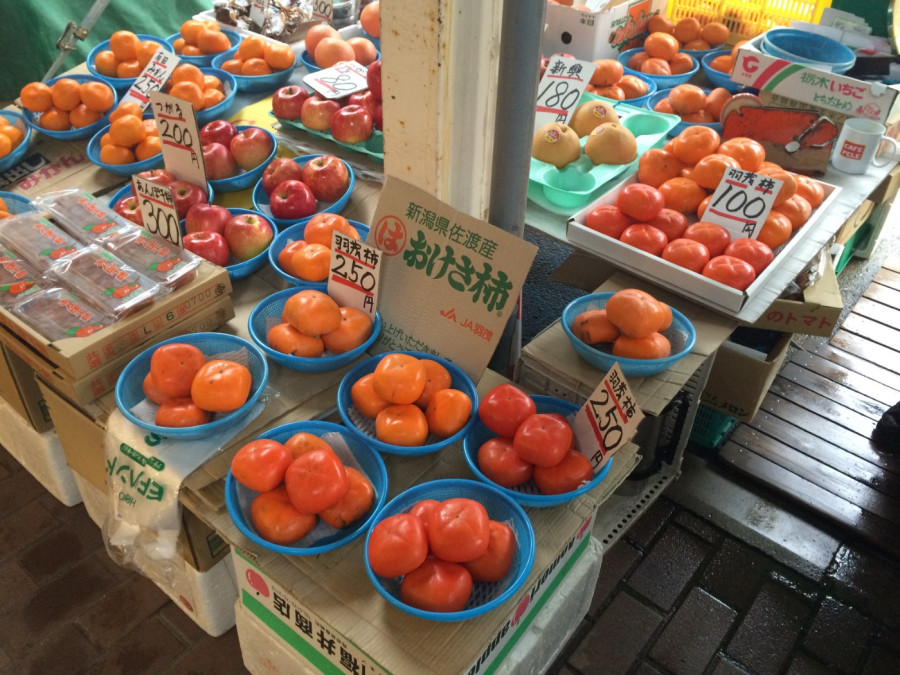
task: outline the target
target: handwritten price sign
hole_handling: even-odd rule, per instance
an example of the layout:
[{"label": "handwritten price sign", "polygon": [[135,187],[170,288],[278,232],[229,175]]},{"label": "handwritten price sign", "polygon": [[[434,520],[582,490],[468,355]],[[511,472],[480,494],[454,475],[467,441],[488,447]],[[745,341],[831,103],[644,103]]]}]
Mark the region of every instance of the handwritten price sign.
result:
[{"label": "handwritten price sign", "polygon": [[704,214],[703,220],[716,223],[728,229],[733,238],[756,238],[772,207],[783,181],[772,177],[738,169],[728,168],[716,189]]},{"label": "handwritten price sign", "polygon": [[140,207],[143,220],[143,227],[152,233],[160,235],[178,246],[182,246],[182,237],[173,194],[170,187],[144,179],[138,176],[132,176],[132,188]]},{"label": "handwritten price sign", "polygon": [[354,61],[340,63],[334,66],[306,75],[302,81],[324,98],[331,99],[341,98],[357,92],[368,89],[366,74],[367,68]]},{"label": "handwritten price sign", "polygon": [[180,60],[177,55],[160,46],[143,70],[138,76],[134,83],[120,102],[131,100],[139,104],[142,109],[146,109],[150,102],[150,93],[161,90]]},{"label": "handwritten price sign", "polygon": [[149,95],[162,146],[162,151],[165,167],[178,178],[198,185],[208,192],[205,166],[195,113],[191,104],[181,99],[159,92],[154,92]]},{"label": "handwritten price sign", "polygon": [[636,403],[634,396],[617,362],[606,375],[600,384],[577,413],[573,425],[577,448],[591,461],[595,474],[602,468],[613,454],[633,437],[644,415]]},{"label": "handwritten price sign", "polygon": [[269,0],[260,0],[251,3],[249,9],[249,17],[250,21],[260,28],[266,28]]},{"label": "handwritten price sign", "polygon": [[333,0],[313,0],[312,5],[312,15],[314,20],[325,21],[330,24],[333,20]]},{"label": "handwritten price sign", "polygon": [[328,293],[339,305],[356,308],[374,318],[376,312],[381,258],[381,251],[363,242],[334,231],[332,239],[330,269],[327,284]]},{"label": "handwritten price sign", "polygon": [[539,85],[536,105],[535,130],[549,122],[558,122],[566,124],[582,96],[595,68],[592,62],[554,55],[548,65]]}]

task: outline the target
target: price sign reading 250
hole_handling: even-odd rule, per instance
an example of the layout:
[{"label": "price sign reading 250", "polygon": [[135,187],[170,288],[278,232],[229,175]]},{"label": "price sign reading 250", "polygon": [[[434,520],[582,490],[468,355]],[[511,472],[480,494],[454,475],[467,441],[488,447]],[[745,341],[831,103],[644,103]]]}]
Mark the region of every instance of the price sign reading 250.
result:
[{"label": "price sign reading 250", "polygon": [[703,220],[716,223],[728,229],[733,238],[756,238],[773,206],[776,197],[784,181],[769,176],[732,168],[728,168],[712,196],[703,217]]}]

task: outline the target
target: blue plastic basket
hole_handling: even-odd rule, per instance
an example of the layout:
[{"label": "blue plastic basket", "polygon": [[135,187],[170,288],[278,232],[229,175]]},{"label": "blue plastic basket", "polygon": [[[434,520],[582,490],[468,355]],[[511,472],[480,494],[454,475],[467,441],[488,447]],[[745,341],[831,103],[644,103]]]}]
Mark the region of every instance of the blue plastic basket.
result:
[{"label": "blue plastic basket", "polygon": [[[258,493],[242,485],[228,471],[225,488],[226,505],[233,522],[246,537],[262,548],[287,555],[313,555],[334,550],[350,542],[369,530],[386,499],[388,488],[388,478],[384,463],[380,455],[341,425],[324,421],[299,421],[273,428],[260,435],[258,439],[270,439],[283,443],[296,433],[305,432],[321,437],[327,441],[346,465],[355,465],[371,482],[375,492],[375,500],[367,516],[346,528],[338,530],[329,526],[320,520],[313,531],[293,545],[280,545],[265,540],[256,531],[250,517],[250,505]],[[346,450],[339,445],[332,434],[337,434],[347,446]]]},{"label": "blue plastic basket", "polygon": [[197,124],[201,126],[216,119],[224,119],[227,115],[234,103],[239,86],[234,75],[221,69],[212,67],[203,67],[199,69],[205,75],[211,75],[216,77],[222,82],[225,98],[220,102],[210,108],[206,108],[195,112]]},{"label": "blue plastic basket", "polygon": [[659,89],[666,89],[688,82],[694,74],[698,72],[700,67],[698,59],[693,56],[691,56],[695,66],[689,71],[685,73],[674,75],[658,75],[647,73],[642,73],[628,67],[627,63],[634,54],[643,51],[643,47],[638,47],[621,52],[616,58],[623,66],[625,73],[642,76],[651,79],[655,81]]},{"label": "blue plastic basket", "polygon": [[[310,73],[322,70],[322,68],[316,65],[308,51],[305,48],[300,55],[300,60],[303,65]],[[365,37],[373,42],[376,47],[376,60],[381,59],[380,45],[378,40],[366,35]]]},{"label": "blue plastic basket", "polygon": [[[133,195],[132,183],[130,181],[113,194],[108,203],[109,207],[114,207],[117,202],[124,197]],[[215,196],[215,192],[210,181],[208,181],[207,202],[211,204]]]},{"label": "blue plastic basket", "polygon": [[364,354],[377,338],[381,329],[381,315],[376,312],[370,337],[359,347],[341,354],[326,352],[322,357],[300,357],[282,353],[268,346],[266,337],[269,329],[274,325],[282,322],[281,317],[284,306],[288,299],[301,290],[296,288],[288,288],[277,292],[262,300],[252,311],[248,320],[248,327],[251,338],[273,361],[291,369],[304,372],[323,372],[335,370],[351,363]]},{"label": "blue plastic basket", "polygon": [[9,110],[0,110],[0,115],[23,132],[23,138],[17,147],[4,157],[0,158],[0,171],[4,171],[16,165],[23,159],[29,148],[32,136],[32,128],[28,125],[25,116],[17,112]]},{"label": "blue plastic basket", "polygon": [[[281,228],[284,228],[297,223],[305,223],[318,213],[340,213],[346,205],[355,185],[355,171],[346,161],[342,160],[347,167],[350,177],[350,184],[344,195],[334,202],[317,202],[317,211],[304,218],[293,220],[289,219],[275,218],[271,212],[269,196],[263,188],[261,178],[257,183],[252,194],[252,201],[255,209],[269,218]],[[320,156],[320,154],[312,154],[293,158],[293,160],[302,166],[313,159]]]},{"label": "blue plastic basket", "polygon": [[[462,479],[442,479],[423,483],[412,487],[397,495],[378,512],[366,538],[365,564],[368,576],[375,589],[395,608],[416,617],[440,622],[461,621],[484,615],[508,600],[522,587],[533,566],[535,554],[535,538],[532,524],[520,505],[506,495],[490,486],[475,481]],[[484,505],[490,519],[507,524],[514,532],[517,544],[516,551],[510,570],[504,579],[496,582],[474,582],[472,593],[464,610],[453,612],[438,612],[423,610],[408,605],[400,600],[400,590],[401,578],[388,579],[376,575],[369,564],[368,553],[371,530],[381,521],[391,516],[407,512],[418,502],[425,499],[440,501],[457,497],[474,499]]]},{"label": "blue plastic basket", "polygon": [[[286,84],[290,78],[296,65],[296,58],[294,66],[265,75],[251,76],[233,75],[241,93],[254,93],[273,92],[280,87]],[[214,57],[212,61],[212,67],[221,68],[226,61],[233,58],[237,50],[236,47]]]},{"label": "blue plastic basket", "polygon": [[[267,158],[258,166],[248,171],[244,171],[234,176],[228,178],[212,180],[207,181],[218,191],[223,192],[233,192],[247,189],[256,184],[260,179],[267,165],[274,159],[278,148],[277,139],[274,134],[270,131],[259,126],[271,139],[273,144],[273,149]],[[252,125],[235,125],[239,132],[253,127]]]},{"label": "blue plastic basket", "polygon": [[[147,159],[125,164],[108,164],[100,160],[101,137],[109,131],[111,125],[107,124],[94,133],[87,145],[87,152],[88,158],[92,163],[117,175],[129,177],[142,171],[157,168],[161,168],[165,163],[161,152]],[[145,113],[142,119],[153,119],[153,113]]]},{"label": "blue plastic basket", "polygon": [[657,83],[648,75],[641,73],[630,73],[637,77],[648,85],[648,93],[642,96],[630,99],[625,99],[621,102],[636,107],[644,107],[646,101],[651,95],[657,91],[658,87]]},{"label": "blue plastic basket", "polygon": [[572,321],[580,313],[594,309],[603,309],[613,293],[605,292],[586,295],[572,301],[564,308],[561,318],[561,325],[576,352],[580,356],[593,366],[604,372],[609,370],[617,361],[624,376],[639,377],[654,375],[665,370],[691,352],[696,340],[696,332],[691,322],[675,308],[671,308],[673,317],[671,326],[661,333],[671,341],[672,352],[669,357],[658,359],[632,359],[613,356],[612,351],[605,351],[587,344],[575,336],[571,328]]},{"label": "blue plastic basket", "polygon": [[690,55],[696,60],[701,60],[710,53],[723,48],[724,42],[716,45],[712,45],[706,49],[679,49],[679,51]]},{"label": "blue plastic basket", "polygon": [[72,74],[54,78],[46,82],[47,86],[51,86],[61,79],[73,79],[80,84],[88,82],[99,82],[109,87],[113,94],[113,103],[110,109],[95,123],[79,128],[72,128],[62,131],[46,129],[40,126],[40,120],[42,113],[37,113],[26,110],[24,112],[25,120],[31,128],[47,136],[63,140],[76,140],[88,138],[94,134],[102,127],[108,124],[109,113],[115,108],[118,102],[118,92],[109,82],[97,76],[82,74]]},{"label": "blue plastic basket", "polygon": [[[230,280],[233,282],[247,277],[260,269],[265,265],[268,258],[268,248],[247,261],[238,261],[233,256],[225,268],[228,272]],[[244,214],[252,214],[260,217],[268,221],[273,230],[273,234],[278,231],[276,227],[269,218],[255,210],[236,208],[228,208],[233,216]]]},{"label": "blue plastic basket", "polygon": [[829,37],[806,31],[789,28],[775,27],[764,33],[761,44],[761,50],[768,55],[838,73],[844,73],[855,65],[856,55],[847,46]]},{"label": "blue plastic basket", "polygon": [[[670,137],[678,136],[685,128],[692,126],[703,126],[711,128],[721,135],[724,126],[719,122],[708,123],[692,122],[687,122],[683,121],[676,124],[669,130],[668,135]],[[658,91],[647,99],[645,106],[648,110],[653,110],[655,105],[660,101],[668,97],[671,89],[663,89]],[[703,88],[705,94],[709,94],[711,90]]]},{"label": "blue plastic basket", "polygon": [[345,425],[371,445],[381,452],[398,455],[417,456],[436,452],[462,439],[477,419],[478,399],[477,389],[471,379],[457,366],[445,359],[429,354],[413,351],[405,351],[400,353],[436,361],[445,367],[451,375],[451,388],[460,390],[467,394],[472,402],[472,409],[469,420],[459,432],[445,439],[432,434],[428,436],[424,445],[411,447],[399,446],[382,442],[375,437],[375,420],[365,417],[354,405],[351,396],[351,389],[354,383],[363,376],[373,372],[386,353],[370,357],[351,368],[342,379],[337,392],[337,403],[338,411]]},{"label": "blue plastic basket", "polygon": [[[180,62],[192,64],[201,67],[207,67],[211,65],[213,60],[218,54],[201,55],[197,56],[179,54]],[[221,32],[227,36],[232,46],[227,51],[236,49],[239,45],[242,39],[242,35],[235,31],[223,28],[220,28]],[[174,52],[174,43],[178,38],[182,37],[180,32],[169,36],[165,40]]]},{"label": "blue plastic basket", "polygon": [[[479,480],[504,493],[521,505],[533,507],[551,507],[568,502],[598,486],[606,477],[611,467],[614,458],[610,458],[606,463],[595,475],[591,481],[570,492],[552,495],[546,495],[540,492],[534,481],[530,480],[512,488],[502,487],[490,479],[480,470],[477,459],[479,448],[487,441],[498,436],[478,419],[463,439],[463,453],[468,466]],[[571,402],[549,396],[533,395],[538,413],[557,413],[570,419],[579,410],[579,406]]]},{"label": "blue plastic basket", "polygon": [[30,199],[22,195],[5,191],[0,191],[0,197],[7,206],[8,213],[14,215],[30,211],[37,211],[37,208]]},{"label": "blue plastic basket", "polygon": [[[88,69],[91,74],[102,79],[112,86],[120,94],[124,94],[135,82],[137,78],[124,78],[105,76],[97,71],[95,65],[96,56],[101,52],[109,49],[109,40],[105,40],[94,47],[88,54],[86,60],[86,64]],[[169,51],[174,52],[171,46],[162,38],[146,34],[136,34],[141,41],[152,41],[158,43]]]},{"label": "blue plastic basket", "polygon": [[[144,350],[128,363],[118,378],[115,390],[116,404],[121,413],[130,421],[144,430],[166,437],[185,439],[201,438],[236,426],[249,414],[259,399],[268,381],[269,370],[265,355],[251,342],[239,337],[223,333],[200,332],[182,335],[165,340]],[[150,369],[150,363],[153,352],[159,347],[171,343],[187,343],[196,346],[208,358],[241,351],[246,354],[247,362],[252,378],[251,390],[247,400],[240,408],[229,413],[217,414],[206,424],[180,428],[165,427],[154,424],[156,405],[147,401],[142,388],[143,381]],[[144,401],[146,415],[139,416],[132,410]]]},{"label": "blue plastic basket", "polygon": [[731,49],[722,49],[713,51],[701,58],[701,65],[706,76],[710,83],[715,87],[722,87],[734,94],[743,88],[742,84],[732,81],[730,77],[730,73],[726,73],[713,69],[710,64],[717,57],[723,55],[727,55],[731,53]]},{"label": "blue plastic basket", "polygon": [[[278,257],[282,250],[290,243],[304,238],[305,228],[309,221],[308,220],[283,229],[276,237],[269,249],[269,262],[273,269],[286,281],[293,286],[304,288],[312,288],[324,292],[327,287],[327,281],[318,282],[306,281],[285,272],[279,264]],[[349,223],[356,228],[363,242],[368,238],[369,227],[359,222],[350,220]]]}]

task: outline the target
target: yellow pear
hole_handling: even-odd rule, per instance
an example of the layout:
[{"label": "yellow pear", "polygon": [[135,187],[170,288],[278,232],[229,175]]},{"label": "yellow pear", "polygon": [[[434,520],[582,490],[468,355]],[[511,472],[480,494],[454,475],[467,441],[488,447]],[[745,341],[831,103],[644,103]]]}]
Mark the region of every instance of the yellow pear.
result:
[{"label": "yellow pear", "polygon": [[618,123],[607,123],[596,127],[588,136],[585,142],[584,151],[595,165],[606,164],[620,165],[628,163],[634,160],[637,154],[637,146],[635,137],[630,130]]},{"label": "yellow pear", "polygon": [[609,123],[619,123],[619,117],[612,104],[599,100],[590,100],[581,104],[577,107],[570,120],[570,125],[580,138],[589,135],[593,129],[602,124]]},{"label": "yellow pear", "polygon": [[539,127],[533,136],[532,155],[535,159],[552,164],[560,169],[579,158],[580,152],[580,141],[578,135],[567,125],[557,122],[550,122]]}]

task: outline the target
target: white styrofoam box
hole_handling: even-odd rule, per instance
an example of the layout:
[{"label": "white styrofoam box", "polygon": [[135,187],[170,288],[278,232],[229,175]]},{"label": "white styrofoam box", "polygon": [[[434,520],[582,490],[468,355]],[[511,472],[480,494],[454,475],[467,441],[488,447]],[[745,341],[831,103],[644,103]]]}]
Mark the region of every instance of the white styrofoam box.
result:
[{"label": "white styrofoam box", "polygon": [[[588,611],[602,564],[602,546],[596,539],[591,538],[585,551],[553,591],[527,630],[506,657],[492,672],[499,674],[531,675],[545,672],[557,657]],[[313,675],[323,672],[239,601],[235,602],[235,619],[244,665],[254,675]],[[307,654],[313,659],[320,658],[314,651],[308,649]]]},{"label": "white styrofoam box", "polygon": [[78,505],[82,500],[74,479],[74,475],[68,464],[57,433],[54,429],[39,433],[4,400],[0,398],[0,442],[19,463],[57,499],[66,506]]},{"label": "white styrofoam box", "polygon": [[77,472],[73,471],[74,480],[82,499],[82,501],[89,516],[98,527],[102,528],[105,518],[109,511],[109,505],[107,495],[89,480],[81,475]]}]

